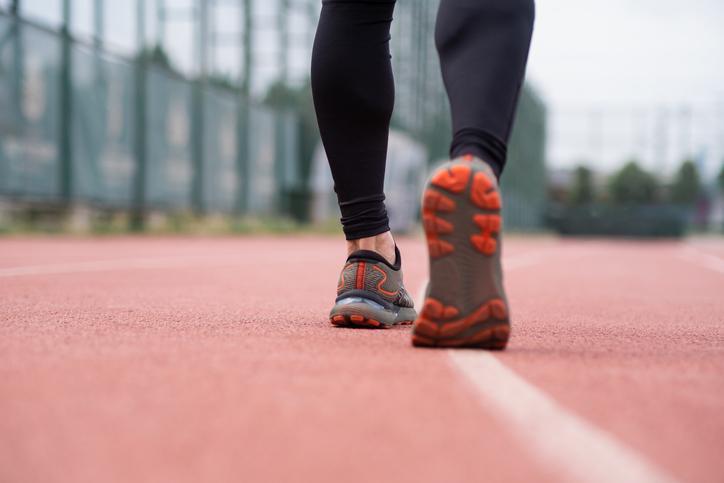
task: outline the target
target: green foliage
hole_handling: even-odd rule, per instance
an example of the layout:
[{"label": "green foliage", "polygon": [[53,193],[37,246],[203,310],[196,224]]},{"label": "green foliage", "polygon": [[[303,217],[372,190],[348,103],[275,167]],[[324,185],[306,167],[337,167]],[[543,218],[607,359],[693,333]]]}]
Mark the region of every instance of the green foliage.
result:
[{"label": "green foliage", "polygon": [[504,173],[501,180],[504,194],[509,199],[508,226],[533,227],[542,220],[542,213],[545,206],[547,179],[545,160],[547,133],[545,104],[530,86],[525,85],[521,93],[520,100],[508,147],[508,155]]},{"label": "green foliage", "polygon": [[[450,116],[449,112],[440,112],[431,116],[422,132],[416,136],[417,140],[426,146],[428,153],[428,162],[434,162],[443,158],[447,158],[449,154],[452,130]],[[392,127],[405,131],[405,128],[399,122],[393,119]]]},{"label": "green foliage", "polygon": [[720,190],[720,191],[724,192],[724,162],[723,162],[718,175],[717,178],[718,186]]},{"label": "green foliage", "polygon": [[144,48],[137,56],[138,60],[143,60],[148,63],[158,65],[172,71],[176,71],[175,67],[172,63],[168,54],[161,45],[152,46]]},{"label": "green foliage", "polygon": [[312,157],[319,139],[319,134],[313,102],[310,83],[308,81],[299,87],[291,87],[281,82],[277,82],[270,86],[265,97],[264,103],[272,108],[292,110],[298,114],[300,119],[299,146],[299,158],[301,165],[301,178],[306,181],[310,175]]},{"label": "green foliage", "polygon": [[697,201],[701,191],[701,183],[699,174],[696,166],[692,160],[685,160],[678,170],[671,188],[670,198],[675,203],[691,205]]},{"label": "green foliage", "polygon": [[654,176],[641,168],[635,160],[632,160],[612,176],[609,182],[608,190],[611,199],[614,203],[623,204],[644,204],[656,201],[658,189],[658,182]]},{"label": "green foliage", "polygon": [[234,79],[227,75],[221,74],[212,74],[207,79],[209,84],[220,88],[234,91],[239,92],[241,88],[238,82]]},{"label": "green foliage", "polygon": [[680,207],[666,204],[630,204],[624,205],[596,204],[583,206],[566,206],[561,209],[549,211],[547,219],[550,226],[563,235],[586,236],[654,237],[680,237],[685,234],[687,225],[687,212]]},{"label": "green foliage", "polygon": [[571,190],[570,191],[568,200],[571,205],[583,205],[588,204],[594,201],[595,195],[591,170],[587,167],[582,165],[577,167],[574,173],[574,178]]}]

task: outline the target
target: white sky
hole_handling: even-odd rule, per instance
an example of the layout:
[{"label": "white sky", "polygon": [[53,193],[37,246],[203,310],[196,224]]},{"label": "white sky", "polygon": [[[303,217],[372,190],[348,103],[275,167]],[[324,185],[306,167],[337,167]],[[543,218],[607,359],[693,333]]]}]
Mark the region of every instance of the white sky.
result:
[{"label": "white sky", "polygon": [[537,0],[537,20],[529,66],[529,76],[541,89],[548,101],[556,105],[625,104],[699,102],[709,102],[717,97],[724,101],[724,0]]},{"label": "white sky", "polygon": [[[592,160],[599,169],[609,170],[623,162],[627,156],[641,157],[648,166],[670,172],[686,153],[696,155],[711,173],[724,158],[724,0],[538,0],[536,26],[527,76],[548,103],[551,136],[548,157],[553,166],[569,166],[582,159]],[[686,108],[691,109],[689,114],[682,113]]]},{"label": "white sky", "polygon": [[[536,26],[527,76],[546,102],[549,110],[549,133],[548,160],[553,167],[567,167],[584,160],[601,170],[611,170],[633,155],[650,167],[670,173],[684,155],[695,155],[708,173],[713,173],[724,158],[724,0],[538,0]],[[134,1],[107,1],[106,34],[110,43],[128,49],[134,46]],[[193,44],[192,30],[179,22],[167,32],[168,46],[181,65],[188,68]],[[26,13],[55,22],[59,19],[60,0],[23,0]],[[76,3],[74,23],[79,30],[89,32],[92,18],[89,11],[92,0],[72,0]],[[220,54],[219,64],[235,70],[238,54],[231,50]],[[306,74],[307,64],[295,61],[296,69]],[[191,0],[167,0],[169,4],[190,4]],[[274,65],[260,66],[272,77]],[[225,21],[234,29],[233,12]],[[273,2],[260,1],[259,8],[272,6]],[[227,15],[221,11],[221,25]],[[272,54],[266,63],[274,64]],[[155,35],[150,24],[149,37]],[[268,39],[257,39],[263,45]],[[150,11],[154,2],[148,2]]]}]

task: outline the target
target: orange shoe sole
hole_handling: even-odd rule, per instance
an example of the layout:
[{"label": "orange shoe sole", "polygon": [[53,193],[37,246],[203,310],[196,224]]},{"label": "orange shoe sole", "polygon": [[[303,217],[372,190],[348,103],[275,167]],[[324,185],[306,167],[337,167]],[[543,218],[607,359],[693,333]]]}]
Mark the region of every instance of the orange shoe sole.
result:
[{"label": "orange shoe sole", "polygon": [[501,198],[491,170],[481,161],[468,156],[447,163],[435,172],[429,181],[423,197],[423,219],[430,260],[430,282],[424,306],[413,327],[412,345],[423,347],[471,347],[498,350],[506,348],[510,333],[509,313],[503,287],[500,266]]},{"label": "orange shoe sole", "polygon": [[330,320],[331,324],[340,327],[357,327],[362,328],[383,329],[403,325],[411,325],[414,321],[404,321],[393,324],[386,324],[372,318],[370,318],[357,314],[339,314],[331,317]]}]

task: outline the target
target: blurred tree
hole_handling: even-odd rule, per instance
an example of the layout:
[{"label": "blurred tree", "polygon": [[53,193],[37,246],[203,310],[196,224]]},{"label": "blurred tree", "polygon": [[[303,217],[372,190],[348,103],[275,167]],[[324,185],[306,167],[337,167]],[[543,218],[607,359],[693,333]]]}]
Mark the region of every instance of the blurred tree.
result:
[{"label": "blurred tree", "polygon": [[718,175],[717,177],[718,185],[720,191],[724,192],[724,162],[723,162]]},{"label": "blurred tree", "polygon": [[[278,81],[269,87],[264,100],[264,104],[275,109],[287,109],[296,112],[299,117],[299,147],[298,156],[301,180],[302,184],[293,195],[304,201],[310,193],[308,183],[311,172],[312,160],[315,150],[320,138],[313,102],[310,83],[308,79],[304,84],[298,87],[292,87],[282,81]],[[307,207],[304,202],[294,203],[299,211],[294,216],[305,221],[308,215]],[[301,204],[304,208],[298,208]]]},{"label": "blurred tree", "polygon": [[675,203],[690,205],[696,203],[701,191],[701,183],[697,167],[694,162],[690,160],[686,160],[682,164],[677,172],[671,188],[670,199]]},{"label": "blurred tree", "polygon": [[[425,145],[428,151],[428,162],[433,163],[441,159],[449,157],[452,127],[449,113],[447,111],[440,112],[430,117],[426,126],[421,133],[416,136],[417,140]],[[397,124],[393,124],[393,127],[405,131],[404,126]]]},{"label": "blurred tree", "polygon": [[137,59],[144,60],[148,63],[158,65],[172,71],[176,71],[175,67],[171,61],[169,55],[162,46],[158,45],[144,48],[137,56]]},{"label": "blurred tree", "polygon": [[640,204],[651,203],[655,201],[658,189],[658,182],[654,176],[641,168],[635,160],[631,160],[623,167],[611,177],[608,187],[610,197],[613,202],[621,204]]},{"label": "blurred tree", "polygon": [[241,86],[237,80],[232,78],[228,75],[218,73],[214,73],[208,76],[208,84],[225,89],[231,90],[237,92],[241,89]]},{"label": "blurred tree", "polygon": [[279,81],[270,86],[264,100],[264,104],[273,108],[294,110],[299,116],[300,122],[300,138],[299,157],[301,164],[302,179],[307,181],[310,171],[312,156],[320,139],[309,81],[298,87],[292,87]]},{"label": "blurred tree", "polygon": [[592,177],[592,171],[587,166],[581,165],[575,169],[573,182],[568,197],[568,202],[573,205],[583,205],[588,204],[594,201],[595,194]]}]

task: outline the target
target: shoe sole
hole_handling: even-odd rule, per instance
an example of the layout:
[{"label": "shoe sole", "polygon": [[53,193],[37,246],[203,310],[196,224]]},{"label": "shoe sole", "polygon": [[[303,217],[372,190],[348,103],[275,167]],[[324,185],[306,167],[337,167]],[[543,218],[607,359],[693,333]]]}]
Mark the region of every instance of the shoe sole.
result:
[{"label": "shoe sole", "polygon": [[468,157],[450,161],[434,172],[427,184],[423,197],[423,218],[430,262],[430,280],[423,308],[414,324],[412,344],[420,347],[465,347],[501,350],[506,347],[510,333],[509,313],[500,273],[500,232],[502,227],[500,194],[489,168],[480,161]]},{"label": "shoe sole", "polygon": [[376,328],[383,329],[401,325],[411,325],[414,321],[416,317],[416,313],[414,309],[401,307],[396,311],[388,310],[371,301],[356,297],[353,301],[347,300],[346,303],[337,303],[330,312],[329,320],[334,326],[345,327]]},{"label": "shoe sole", "polygon": [[330,322],[337,327],[356,327],[361,328],[384,329],[391,328],[396,326],[413,325],[413,320],[399,322],[391,324],[385,324],[375,319],[369,318],[359,315],[344,315],[340,314],[330,318]]}]

